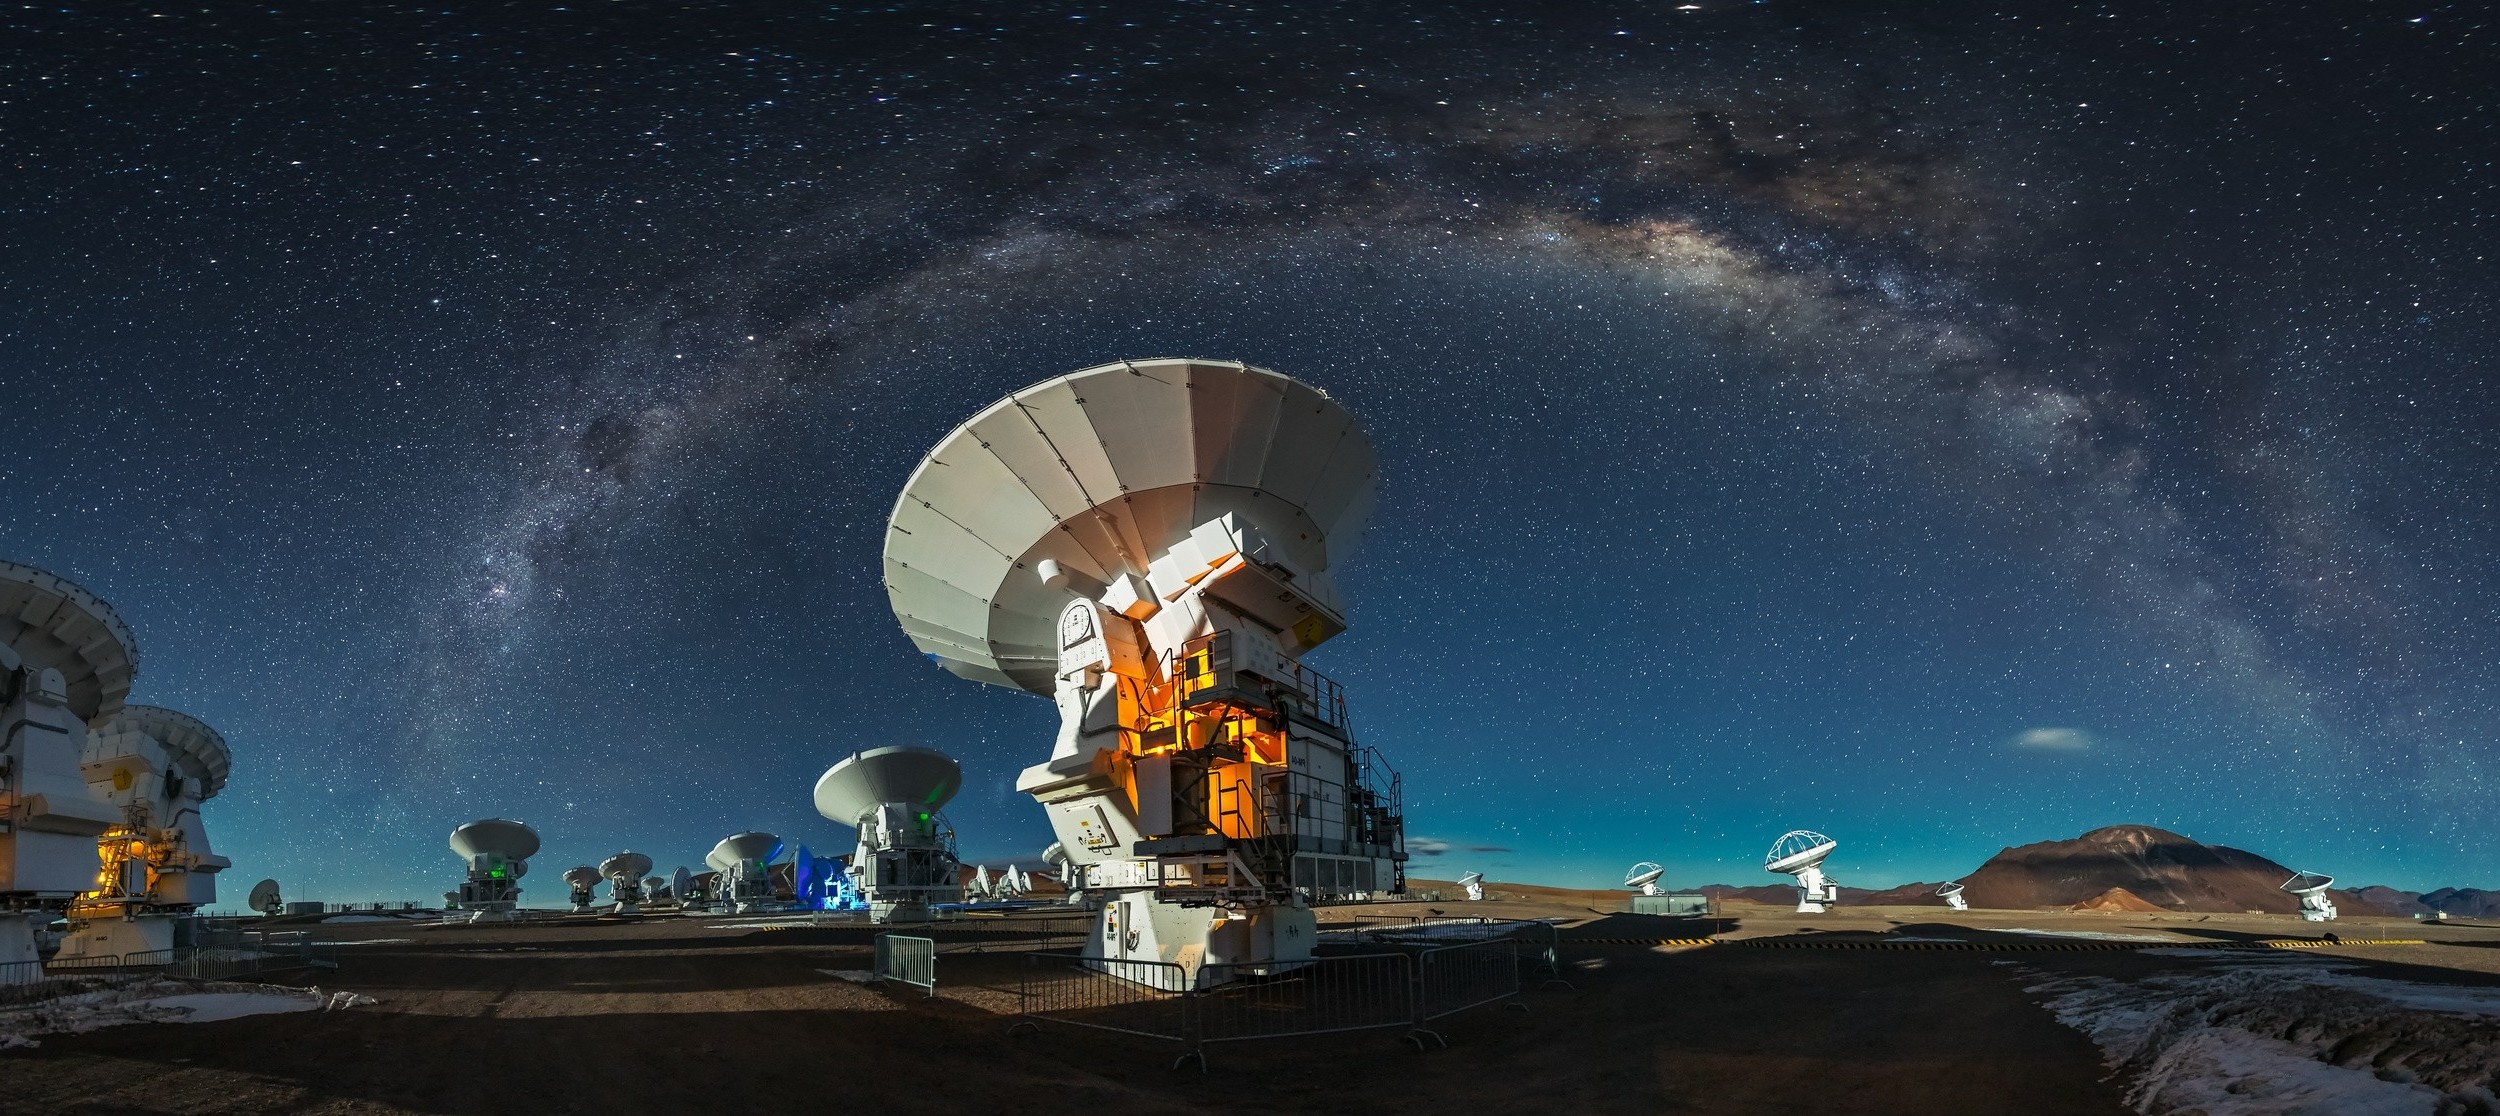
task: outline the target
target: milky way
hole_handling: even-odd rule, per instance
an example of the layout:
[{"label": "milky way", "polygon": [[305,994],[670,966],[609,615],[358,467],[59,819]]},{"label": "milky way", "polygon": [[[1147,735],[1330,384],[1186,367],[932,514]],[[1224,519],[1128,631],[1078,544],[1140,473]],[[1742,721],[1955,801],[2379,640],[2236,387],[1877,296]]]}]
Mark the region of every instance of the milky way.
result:
[{"label": "milky way", "polygon": [[[352,697],[292,695],[228,710],[297,766],[227,810],[294,871],[316,870],[262,826],[314,790],[348,801],[321,839],[405,853],[417,880],[444,818],[496,811],[655,846],[751,824],[814,825],[773,789],[881,732],[947,745],[976,768],[958,826],[1011,854],[1040,827],[1002,785],[1045,713],[921,669],[880,611],[873,553],[885,506],[918,453],[988,397],[1095,359],[1187,353],[1269,362],[1325,385],[1382,428],[1395,514],[1362,553],[1377,656],[1452,623],[1421,603],[1445,548],[1588,571],[1588,598],[1705,582],[1703,552],[1834,574],[1787,617],[1768,571],[1730,596],[1547,613],[1484,641],[1453,687],[1583,654],[1587,627],[1689,625],[1770,656],[1845,642],[1840,659],[1774,668],[1723,718],[1658,712],[1710,684],[1673,677],[1679,647],[1629,669],[1649,696],[1480,708],[1585,739],[1552,755],[1395,692],[1367,694],[1367,731],[1405,750],[1420,832],[1450,846],[1589,881],[1632,854],[1725,875],[1799,809],[1902,832],[1859,876],[1905,878],[2090,823],[2144,820],[2390,873],[2465,871],[2492,737],[2492,575],[2469,559],[2495,533],[2466,341],[2487,333],[2488,264],[2400,234],[2435,221],[2478,243],[2487,185],[2435,208],[2469,84],[2432,65],[2473,28],[2454,18],[2336,26],[2381,80],[2341,118],[2312,116],[2328,76],[2280,72],[2313,42],[2281,27],[2236,63],[2213,53],[2231,21],[1888,17],[1763,6],[1622,18],[1502,12],[1191,9],[1165,18],[912,11],[795,21],[430,15],[143,26],[105,16],[39,27],[82,49],[10,70],[50,126],[17,143],[44,186],[12,253],[57,247],[111,203],[143,218],[80,285],[29,296],[16,333],[63,354],[63,324],[116,321],[115,281],[187,309],[93,373],[102,398],[46,397],[47,418],[88,418],[150,392],[148,362],[248,335],[260,367],[189,358],[243,399],[231,423],[355,431],[293,447],[198,449],[213,472],[336,452],[357,462],[294,491],[254,489],[212,514],[252,516],[334,486],[313,545],[231,525],[210,564],[336,586],[274,627],[353,626]],[[1822,475],[1732,491],[1843,535],[1889,519],[1907,540],[1794,555],[1777,530],[1620,492],[1566,497],[1523,519],[1436,464],[1486,433],[1434,430],[1453,393],[1582,463],[1509,465],[1570,490],[1593,468],[1696,484],[1656,442],[1737,428],[1731,462]],[[0,544],[98,582],[163,582],[161,614],[207,575],[158,572],[125,540],[212,497],[141,469],[118,484],[171,490],[75,547],[64,519],[12,524]],[[1665,793],[1753,801],[1688,820],[1624,796],[1599,809],[1480,801],[1491,770],[1548,782],[1591,764],[1645,771]],[[1672,541],[1634,578],[1569,523],[1673,515]],[[2404,151],[2370,214],[2310,196],[2372,175],[2364,152],[2328,149],[2337,128]],[[1740,711],[1855,678],[1877,693],[1746,722]],[[2319,790],[2344,837],[2299,825],[2278,786]],[[118,479],[37,468],[46,496],[72,504]],[[82,83],[121,129],[91,138],[56,83]],[[1763,777],[1800,746],[1843,755],[1829,776]],[[342,764],[304,724],[346,724],[377,751]],[[1501,357],[1454,368],[1429,322],[1448,326]],[[232,687],[206,663],[179,675],[193,707]],[[1901,584],[1867,598],[1831,586],[1899,565]],[[1369,355],[1322,367],[1321,337],[1372,342]],[[195,378],[161,413],[216,415]],[[270,43],[255,62],[215,54],[228,41]],[[1329,668],[1365,680],[1360,646]]]}]

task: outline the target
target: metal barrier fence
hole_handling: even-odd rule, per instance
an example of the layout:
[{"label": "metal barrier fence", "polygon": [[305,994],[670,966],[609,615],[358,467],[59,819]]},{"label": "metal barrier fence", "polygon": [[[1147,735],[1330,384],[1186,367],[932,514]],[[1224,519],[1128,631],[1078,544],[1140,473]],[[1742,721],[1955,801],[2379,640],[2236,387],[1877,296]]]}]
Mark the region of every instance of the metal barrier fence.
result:
[{"label": "metal barrier fence", "polygon": [[281,934],[238,933],[211,935],[219,944],[120,954],[56,957],[48,961],[0,963],[0,1007],[18,1006],[106,986],[116,981],[155,975],[217,980],[316,966],[335,967],[335,962],[321,958],[322,946],[301,933]]},{"label": "metal barrier fence", "polygon": [[1018,983],[1019,1012],[1010,1034],[1045,1021],[1187,1044],[1193,1052],[1196,1046],[1188,993],[1194,974],[1180,965],[1160,961],[1089,959],[1070,953],[1032,953]]},{"label": "metal barrier fence", "polygon": [[1423,949],[1414,957],[1417,968],[1415,1008],[1416,1026],[1463,1010],[1505,1000],[1514,1000],[1520,992],[1520,959],[1517,943],[1507,939]]},{"label": "metal barrier fence", "polygon": [[879,979],[925,988],[930,996],[935,996],[935,943],[926,937],[885,933],[876,935],[873,970]]},{"label": "metal barrier fence", "polygon": [[1329,1033],[1414,1025],[1415,966],[1402,952],[1323,957],[1298,966],[1209,964],[1199,967],[1192,990],[1196,1000],[1196,1040],[1201,1043],[1308,1034]]},{"label": "metal barrier fence", "polygon": [[1019,1011],[1010,1033],[1052,1022],[1178,1042],[1184,1047],[1174,1066],[1195,1059],[1204,1070],[1207,1043],[1403,1027],[1403,1038],[1421,1049],[1427,1041],[1447,1045],[1429,1022],[1472,1008],[1506,1001],[1519,1008],[1522,965],[1539,963],[1517,940],[1501,939],[1399,951],[1315,957],[1308,961],[1250,965],[1208,964],[1190,968],[1165,962],[1098,959],[1071,953],[1031,953],[1018,987]]}]

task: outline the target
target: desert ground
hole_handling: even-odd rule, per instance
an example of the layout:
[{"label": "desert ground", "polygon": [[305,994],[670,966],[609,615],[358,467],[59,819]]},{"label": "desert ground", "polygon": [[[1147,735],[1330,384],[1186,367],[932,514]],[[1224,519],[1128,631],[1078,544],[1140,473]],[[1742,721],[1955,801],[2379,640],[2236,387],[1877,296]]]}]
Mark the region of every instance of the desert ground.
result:
[{"label": "desert ground", "polygon": [[[1523,1010],[1484,1007],[1441,1021],[1446,1048],[1415,1049],[1389,1030],[1211,1046],[1207,1066],[1174,1068],[1171,1044],[1056,1026],[1009,1035],[1026,944],[1006,939],[939,957],[937,996],[835,976],[868,967],[869,928],[721,917],[570,918],[495,927],[324,923],[314,932],[338,943],[338,967],[275,978],[374,998],[362,1006],[206,1022],[135,1024],[41,1038],[37,1047],[0,1052],[0,1112],[45,1114],[168,1113],[820,1112],[832,1109],[1006,1113],[1449,1113],[1453,1112],[2054,1114],[2176,1110],[2181,1095],[2141,1095],[2140,1074],[2045,1005],[2118,1004],[2135,989],[2175,999],[2167,982],[2278,963],[2368,989],[2378,980],[2500,999],[2500,927],[2356,918],[2321,927],[2286,917],[1849,907],[1822,916],[1732,902],[1711,920],[1623,915],[1624,894],[1497,886],[1494,902],[1375,903],[1324,908],[1323,930],[1463,916],[1557,920],[1569,988],[1524,983]],[[2334,1045],[2355,1088],[2467,1089],[2500,1043],[2490,1018],[2431,1028],[2410,1016],[2352,1024],[2405,1033],[2369,1040],[2278,1025],[2285,1037]],[[2257,950],[2119,949],[2112,935],[2186,943],[2317,937],[2328,930],[2345,939],[2422,938],[2427,944]],[[2310,1029],[2333,1028],[2340,1009],[2310,1003]],[[1659,945],[1715,936],[1723,945]]]}]

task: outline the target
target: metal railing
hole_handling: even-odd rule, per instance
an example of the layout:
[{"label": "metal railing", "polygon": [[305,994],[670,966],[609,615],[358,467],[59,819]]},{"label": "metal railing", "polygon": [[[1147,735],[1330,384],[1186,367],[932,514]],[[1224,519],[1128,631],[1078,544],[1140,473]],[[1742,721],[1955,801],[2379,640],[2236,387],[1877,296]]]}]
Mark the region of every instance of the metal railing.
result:
[{"label": "metal railing", "polygon": [[930,996],[935,997],[935,944],[930,938],[882,932],[875,937],[873,971],[880,980],[896,982],[926,989]]},{"label": "metal railing", "polygon": [[1296,966],[1207,964],[1199,968],[1193,990],[1197,1003],[1196,1040],[1200,1043],[1340,1032],[1413,1025],[1415,970],[1410,958],[1397,952],[1319,958]]},{"label": "metal railing", "polygon": [[1525,1011],[1519,1000],[1523,967],[1552,965],[1551,950],[1507,937],[1460,944],[1255,964],[1205,964],[1192,968],[1164,962],[1088,958],[1072,953],[1032,953],[1018,986],[1019,1011],[1009,1033],[1052,1022],[1178,1042],[1184,1049],[1173,1065],[1195,1060],[1203,1071],[1209,1043],[1397,1028],[1416,1047],[1447,1042],[1427,1024],[1455,1013],[1504,1001]]}]

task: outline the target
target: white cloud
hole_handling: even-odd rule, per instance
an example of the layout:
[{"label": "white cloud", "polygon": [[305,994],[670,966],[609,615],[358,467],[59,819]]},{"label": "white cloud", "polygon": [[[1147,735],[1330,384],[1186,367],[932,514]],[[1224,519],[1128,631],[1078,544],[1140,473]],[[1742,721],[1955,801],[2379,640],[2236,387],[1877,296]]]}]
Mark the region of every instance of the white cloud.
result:
[{"label": "white cloud", "polygon": [[2060,727],[2040,727],[2026,730],[2010,740],[2011,746],[2033,751],[2069,753],[2086,751],[2095,744],[2090,734],[2081,729]]}]

